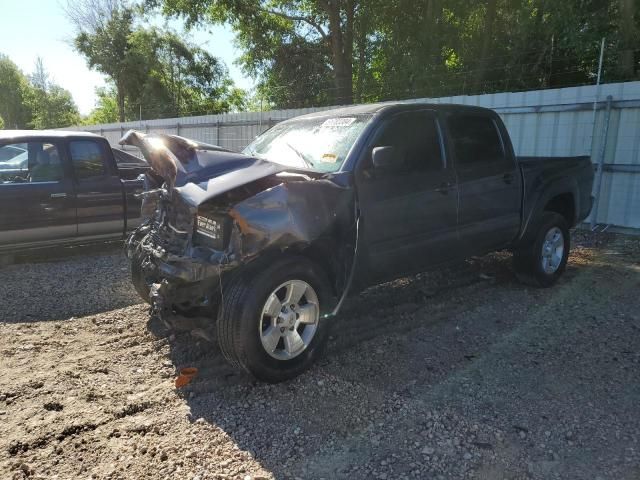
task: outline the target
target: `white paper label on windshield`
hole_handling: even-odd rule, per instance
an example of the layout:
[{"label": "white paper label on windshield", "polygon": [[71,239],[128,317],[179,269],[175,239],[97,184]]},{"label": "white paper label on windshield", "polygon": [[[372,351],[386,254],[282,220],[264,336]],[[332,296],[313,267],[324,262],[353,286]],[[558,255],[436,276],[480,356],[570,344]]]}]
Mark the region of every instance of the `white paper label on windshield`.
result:
[{"label": "white paper label on windshield", "polygon": [[339,117],[335,118],[330,118],[323,122],[322,127],[344,127],[349,126],[356,121],[356,117]]}]

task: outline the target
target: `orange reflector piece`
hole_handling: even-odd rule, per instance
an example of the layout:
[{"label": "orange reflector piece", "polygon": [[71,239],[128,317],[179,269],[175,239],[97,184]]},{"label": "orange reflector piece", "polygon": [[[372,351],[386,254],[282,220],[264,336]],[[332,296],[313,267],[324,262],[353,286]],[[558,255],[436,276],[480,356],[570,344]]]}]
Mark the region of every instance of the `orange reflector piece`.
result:
[{"label": "orange reflector piece", "polygon": [[191,380],[198,374],[198,369],[194,367],[188,367],[180,369],[179,374],[175,381],[175,387],[178,388],[184,387],[186,385],[191,382]]}]

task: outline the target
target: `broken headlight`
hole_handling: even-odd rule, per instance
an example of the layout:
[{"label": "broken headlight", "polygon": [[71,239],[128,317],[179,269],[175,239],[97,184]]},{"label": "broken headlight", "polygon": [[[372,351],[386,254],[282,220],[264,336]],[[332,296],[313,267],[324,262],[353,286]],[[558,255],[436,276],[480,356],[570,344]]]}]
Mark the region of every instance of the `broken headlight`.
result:
[{"label": "broken headlight", "polygon": [[209,216],[198,214],[196,217],[195,238],[194,239],[196,244],[209,247],[220,250],[223,250],[225,245],[225,234],[227,230],[226,225],[229,219],[225,217]]}]

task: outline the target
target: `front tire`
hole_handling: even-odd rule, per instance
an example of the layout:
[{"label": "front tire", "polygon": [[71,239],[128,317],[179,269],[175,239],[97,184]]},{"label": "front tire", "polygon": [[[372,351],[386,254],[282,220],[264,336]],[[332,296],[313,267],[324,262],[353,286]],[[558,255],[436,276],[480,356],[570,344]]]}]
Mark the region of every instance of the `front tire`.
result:
[{"label": "front tire", "polygon": [[238,273],[224,289],[216,325],[218,339],[222,353],[231,364],[242,368],[261,381],[275,383],[291,379],[308,369],[320,355],[326,343],[329,332],[328,320],[322,316],[331,300],[330,285],[323,270],[302,256],[288,256],[275,261],[265,268],[259,269],[248,267],[245,272]]},{"label": "front tire", "polygon": [[137,293],[146,303],[150,303],[150,289],[151,287],[143,268],[143,262],[144,258],[141,254],[136,254],[131,257],[131,274],[132,282]]},{"label": "front tire", "polygon": [[570,248],[570,237],[568,225],[563,216],[554,212],[544,211],[538,225],[535,240],[527,247],[514,251],[513,263],[517,278],[523,283],[540,287],[549,287],[555,284],[560,277],[565,271]]}]

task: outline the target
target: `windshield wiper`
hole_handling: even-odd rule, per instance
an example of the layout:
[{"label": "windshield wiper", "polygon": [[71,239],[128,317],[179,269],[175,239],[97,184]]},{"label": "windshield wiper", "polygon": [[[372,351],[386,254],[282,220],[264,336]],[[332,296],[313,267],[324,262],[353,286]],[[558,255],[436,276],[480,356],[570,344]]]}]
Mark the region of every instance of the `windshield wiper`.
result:
[{"label": "windshield wiper", "polygon": [[315,163],[310,160],[301,152],[289,143],[288,142],[284,142],[295,154],[305,162],[305,164],[311,168],[315,168]]}]

